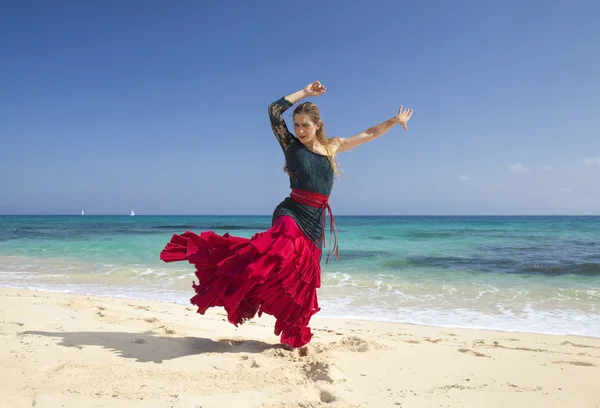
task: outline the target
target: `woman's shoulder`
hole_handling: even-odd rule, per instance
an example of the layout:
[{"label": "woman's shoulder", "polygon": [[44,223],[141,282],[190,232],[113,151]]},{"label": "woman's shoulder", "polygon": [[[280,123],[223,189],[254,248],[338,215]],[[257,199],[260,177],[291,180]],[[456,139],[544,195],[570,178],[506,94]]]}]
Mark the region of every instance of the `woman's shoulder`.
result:
[{"label": "woman's shoulder", "polygon": [[341,146],[343,139],[339,137],[332,137],[328,138],[329,147],[333,149],[333,154],[335,154],[337,153],[337,149]]}]

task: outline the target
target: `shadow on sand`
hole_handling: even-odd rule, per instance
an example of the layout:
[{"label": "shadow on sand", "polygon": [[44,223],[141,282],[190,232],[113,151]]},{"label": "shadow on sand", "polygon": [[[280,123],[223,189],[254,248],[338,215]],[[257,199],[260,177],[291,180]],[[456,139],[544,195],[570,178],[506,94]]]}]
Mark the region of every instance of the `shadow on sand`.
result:
[{"label": "shadow on sand", "polygon": [[150,362],[161,363],[165,360],[169,360],[186,356],[207,353],[259,353],[271,349],[285,349],[283,344],[270,344],[253,340],[237,340],[225,339],[214,341],[210,339],[191,337],[163,337],[153,332],[139,333],[109,332],[60,332],[26,331],[20,335],[29,335],[62,338],[59,345],[67,347],[76,347],[80,349],[86,346],[98,346],[113,351],[123,358],[130,358],[140,362]]}]

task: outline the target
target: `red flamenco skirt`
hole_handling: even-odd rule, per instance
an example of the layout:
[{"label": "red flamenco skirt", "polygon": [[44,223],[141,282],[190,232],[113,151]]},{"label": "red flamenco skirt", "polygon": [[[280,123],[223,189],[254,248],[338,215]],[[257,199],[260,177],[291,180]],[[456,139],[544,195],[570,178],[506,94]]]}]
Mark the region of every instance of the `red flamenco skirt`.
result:
[{"label": "red flamenco skirt", "polygon": [[271,228],[264,232],[258,233],[249,239],[225,234],[221,236],[209,230],[198,235],[189,231],[179,235],[175,234],[160,255],[161,261],[170,262],[186,260],[195,266],[199,285],[193,284],[196,294],[190,302],[198,307],[197,313],[204,314],[209,307],[223,306],[228,314],[228,321],[236,326],[258,314],[266,313],[276,318],[275,335],[281,335],[281,342],[297,348],[303,346],[311,340],[312,334],[308,325],[312,316],[319,311],[316,289],[320,287],[320,265],[321,251],[299,228],[290,216],[281,216],[276,218]]}]

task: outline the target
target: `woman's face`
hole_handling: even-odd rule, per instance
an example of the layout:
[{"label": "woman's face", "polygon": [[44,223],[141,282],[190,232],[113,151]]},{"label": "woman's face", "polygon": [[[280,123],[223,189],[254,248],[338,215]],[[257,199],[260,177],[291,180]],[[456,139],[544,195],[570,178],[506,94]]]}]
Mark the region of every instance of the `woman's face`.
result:
[{"label": "woman's face", "polygon": [[321,127],[321,122],[313,123],[309,115],[303,114],[297,114],[293,116],[294,122],[294,129],[296,137],[304,144],[310,143],[316,138],[316,134],[317,130]]}]

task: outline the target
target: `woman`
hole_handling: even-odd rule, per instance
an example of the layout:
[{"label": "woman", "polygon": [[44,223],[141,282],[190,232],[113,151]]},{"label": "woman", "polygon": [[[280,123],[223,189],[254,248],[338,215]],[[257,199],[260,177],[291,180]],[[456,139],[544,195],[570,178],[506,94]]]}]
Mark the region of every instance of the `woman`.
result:
[{"label": "woman", "polygon": [[248,239],[226,234],[222,236],[208,230],[198,235],[189,231],[179,235],[175,234],[159,256],[166,262],[186,260],[195,265],[199,284],[193,284],[196,294],[190,301],[198,307],[198,313],[203,314],[212,306],[224,306],[229,321],[236,326],[264,312],[276,317],[275,334],[281,336],[280,341],[294,348],[306,345],[313,336],[308,325],[312,316],[319,311],[316,289],[320,287],[320,262],[325,240],[324,228],[326,211],[330,213],[330,244],[332,234],[336,235],[331,253],[337,254],[337,236],[328,200],[333,185],[334,173],[338,173],[334,159],[337,154],[378,138],[399,123],[407,130],[406,123],[412,115],[412,110],[400,108],[399,113],[392,118],[350,138],[326,138],[318,107],[308,101],[296,107],[293,117],[296,136],[290,133],[281,114],[303,98],[322,95],[327,89],[318,80],[299,91],[273,102],[268,108],[273,131],[284,152],[286,163],[285,170],[289,175],[292,192],[274,211],[271,228]]}]

